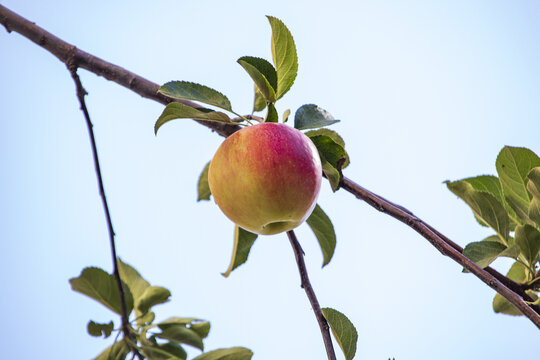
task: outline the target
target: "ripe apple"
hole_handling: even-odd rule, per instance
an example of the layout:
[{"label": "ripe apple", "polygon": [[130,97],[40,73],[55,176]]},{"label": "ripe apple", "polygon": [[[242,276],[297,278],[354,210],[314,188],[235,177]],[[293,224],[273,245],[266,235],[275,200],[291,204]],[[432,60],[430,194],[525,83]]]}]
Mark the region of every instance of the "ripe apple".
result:
[{"label": "ripe apple", "polygon": [[240,227],[252,232],[265,235],[275,234],[293,229],[305,221],[314,209],[322,181],[322,169],[318,150],[310,139],[300,131],[284,124],[274,123],[262,123],[241,129],[227,138],[218,149],[209,167],[208,179],[211,192],[217,204],[226,216]]}]

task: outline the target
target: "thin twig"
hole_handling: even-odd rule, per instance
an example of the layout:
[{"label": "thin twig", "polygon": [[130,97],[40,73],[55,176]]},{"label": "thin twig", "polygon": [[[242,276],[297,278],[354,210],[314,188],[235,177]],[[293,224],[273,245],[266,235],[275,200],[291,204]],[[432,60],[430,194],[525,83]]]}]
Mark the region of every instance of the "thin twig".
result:
[{"label": "thin twig", "polygon": [[[50,52],[66,64],[70,61],[74,65],[83,68],[129,89],[144,97],[166,104],[172,101],[178,101],[190,106],[201,108],[201,105],[191,102],[170,99],[157,92],[159,85],[127,70],[83,51],[55,36],[47,31],[1,5],[0,6],[0,21],[8,32],[15,31],[29,39]],[[471,263],[462,253],[462,249],[429,225],[417,218],[412,216],[408,210],[387,201],[382,201],[381,197],[370,192],[363,195],[355,190],[349,179],[345,178],[342,184],[345,190],[355,195],[380,211],[385,212],[414,228],[413,224],[421,224],[425,231],[419,232],[434,246],[446,255],[443,249],[447,245],[455,251],[452,258],[477,276],[477,274],[464,264]],[[501,274],[489,266],[483,270],[491,275],[494,279],[521,296],[529,302],[530,297],[524,292],[526,288]],[[196,121],[225,137],[240,129],[239,126],[208,121]],[[537,314],[532,314],[528,311],[524,314],[534,323],[540,327],[540,306],[532,306]],[[497,290],[503,296],[518,308],[523,307],[524,300],[506,296]],[[400,220],[398,212],[403,212],[403,216]]]},{"label": "thin twig", "polygon": [[305,290],[320,328],[327,354],[329,360],[335,360],[336,357],[331,338],[328,323],[323,315],[318,301],[309,279],[306,266],[304,260],[304,253],[293,230],[289,230],[287,234],[294,252],[300,275],[301,281],[301,287]]},{"label": "thin twig", "polygon": [[90,139],[95,169],[97,179],[101,198],[106,217],[113,263],[113,271],[116,281],[120,297],[122,316],[121,314],[122,323],[121,327],[125,337],[130,340],[130,345],[134,354],[138,354],[139,359],[143,359],[142,355],[139,354],[137,348],[131,344],[133,342],[125,298],[125,293],[119,271],[115,243],[115,234],[104,188],[95,138],[93,127],[87,107],[84,98],[87,94],[77,73],[77,66],[72,64],[66,64],[75,83],[77,96],[80,104],[80,108],[83,113],[85,118]]}]

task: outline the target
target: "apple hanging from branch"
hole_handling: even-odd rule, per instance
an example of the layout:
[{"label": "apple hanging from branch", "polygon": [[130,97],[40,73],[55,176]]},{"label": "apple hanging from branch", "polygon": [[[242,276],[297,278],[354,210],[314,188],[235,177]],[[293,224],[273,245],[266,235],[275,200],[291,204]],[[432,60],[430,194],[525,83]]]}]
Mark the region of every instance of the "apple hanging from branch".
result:
[{"label": "apple hanging from branch", "polygon": [[208,179],[211,192],[217,204],[226,216],[236,224],[249,231],[264,235],[270,235],[294,229],[309,217],[315,206],[322,180],[322,169],[318,150],[310,139],[300,131],[284,124],[274,123],[262,123],[257,125],[247,127],[228,137],[218,149],[209,167]]}]

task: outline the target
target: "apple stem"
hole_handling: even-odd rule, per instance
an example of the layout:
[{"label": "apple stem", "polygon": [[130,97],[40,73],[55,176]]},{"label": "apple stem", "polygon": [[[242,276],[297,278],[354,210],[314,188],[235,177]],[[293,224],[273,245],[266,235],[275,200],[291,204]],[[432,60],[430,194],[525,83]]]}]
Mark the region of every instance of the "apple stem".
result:
[{"label": "apple stem", "polygon": [[336,360],[336,357],[330,334],[330,328],[322,312],[318,301],[309,279],[304,259],[304,252],[293,230],[289,230],[287,234],[294,252],[300,275],[301,281],[301,286],[305,291],[309,300],[320,328],[327,354],[329,360]]}]

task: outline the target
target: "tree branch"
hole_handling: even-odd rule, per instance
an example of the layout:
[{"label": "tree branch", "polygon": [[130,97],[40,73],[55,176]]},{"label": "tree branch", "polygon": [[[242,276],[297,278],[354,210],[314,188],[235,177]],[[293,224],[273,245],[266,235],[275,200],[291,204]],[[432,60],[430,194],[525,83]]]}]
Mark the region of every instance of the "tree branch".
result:
[{"label": "tree branch", "polygon": [[[179,102],[192,107],[199,108],[204,108],[199,104],[186,100],[178,100],[167,97],[157,92],[160,86],[146,79],[123,68],[83,51],[59,38],[0,4],[0,23],[5,27],[8,32],[14,31],[22,35],[48,51],[58,58],[61,62],[85,69],[95,74],[103,77],[127,88],[143,97],[154,100],[163,104],[167,104],[173,101]],[[195,120],[223,136],[228,136],[239,129],[239,126],[226,124],[211,121]]]},{"label": "tree branch", "polygon": [[304,260],[304,253],[293,230],[289,230],[287,234],[294,252],[300,275],[301,281],[301,286],[305,291],[309,300],[320,328],[327,354],[328,360],[336,360],[336,356],[334,350],[330,334],[328,322],[326,320],[323,315],[318,301],[309,279],[306,266]]},{"label": "tree branch", "polygon": [[80,104],[80,108],[84,115],[86,122],[91,144],[94,163],[99,189],[106,217],[109,235],[113,266],[113,271],[117,284],[118,289],[120,296],[122,315],[121,314],[122,323],[121,327],[125,337],[132,341],[128,341],[134,355],[138,355],[139,359],[144,359],[136,347],[131,344],[134,342],[131,332],[125,298],[125,294],[121,278],[119,272],[115,242],[115,234],[104,188],[95,138],[93,130],[93,126],[85,101],[84,96],[88,94],[84,88],[80,79],[77,73],[77,66],[69,63],[68,62],[67,66],[75,83],[77,97]]},{"label": "tree branch", "polygon": [[[444,255],[449,257],[464,267],[493,289],[503,296],[515,306],[540,329],[540,314],[535,311],[538,306],[534,309],[504,283],[517,285],[517,289],[529,298],[520,288],[519,285],[492,269],[488,271],[479,267],[472,261],[462,254],[462,248],[442,235],[406,209],[387,200],[375,194],[355,183],[344,176],[341,187],[378,210],[385,213],[406,224],[420,234],[426,239]],[[497,273],[502,278],[500,280],[491,273]]]},{"label": "tree branch", "polygon": [[[534,324],[540,328],[540,306],[530,306],[522,300],[530,301],[530,297],[524,292],[524,287],[489,267],[482,269],[477,266],[462,254],[462,248],[441,234],[436,230],[415,216],[411,212],[400,206],[392,203],[377,195],[361,187],[350,180],[344,177],[342,183],[343,188],[380,211],[385,212],[416,230],[444,255],[449,256],[502,295],[515,306],[521,310]],[[118,66],[105,61],[81,50],[71,45],[17,14],[0,5],[0,21],[8,32],[14,31],[19,33],[49,51],[63,62],[70,63],[113,81],[135,92],[144,97],[166,104],[174,100],[157,93],[160,86]],[[239,130],[239,126],[206,121],[197,121],[225,137]],[[201,108],[201,105],[188,101],[178,101],[187,105]],[[516,295],[521,295],[523,299]]]}]

